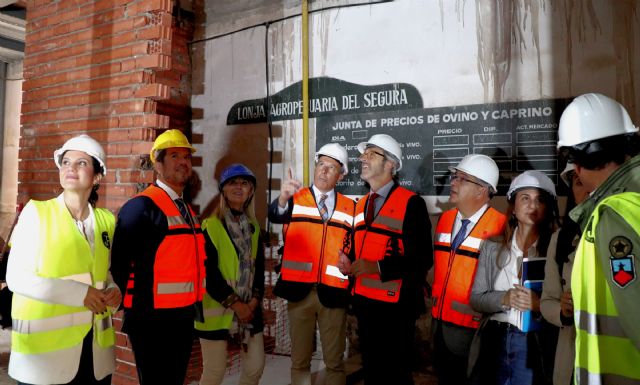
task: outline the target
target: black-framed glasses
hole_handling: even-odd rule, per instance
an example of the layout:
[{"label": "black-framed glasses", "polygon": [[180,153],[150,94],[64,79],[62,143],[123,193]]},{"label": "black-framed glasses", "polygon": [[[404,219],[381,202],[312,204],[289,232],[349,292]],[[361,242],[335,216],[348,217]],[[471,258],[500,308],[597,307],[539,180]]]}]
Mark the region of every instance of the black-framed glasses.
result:
[{"label": "black-framed glasses", "polygon": [[479,186],[484,187],[484,185],[469,178],[463,175],[455,174],[451,174],[449,177],[450,182],[451,184],[454,180],[458,180],[460,182],[467,182],[478,185]]},{"label": "black-framed glasses", "polygon": [[372,158],[374,154],[384,158],[386,158],[385,154],[375,151],[371,150],[370,151],[366,151],[360,155],[360,158],[369,160],[372,159]]}]

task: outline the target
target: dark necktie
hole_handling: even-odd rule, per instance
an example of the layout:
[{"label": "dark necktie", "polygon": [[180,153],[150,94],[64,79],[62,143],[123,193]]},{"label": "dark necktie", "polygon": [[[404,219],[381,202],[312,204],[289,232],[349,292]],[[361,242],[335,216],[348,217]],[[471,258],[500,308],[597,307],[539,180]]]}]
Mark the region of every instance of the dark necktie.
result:
[{"label": "dark necktie", "polygon": [[455,252],[461,243],[462,243],[466,236],[466,229],[471,220],[467,219],[462,219],[462,223],[461,227],[457,233],[451,244],[451,249],[454,253]]},{"label": "dark necktie", "polygon": [[182,198],[179,198],[174,200],[181,214],[186,222],[190,226],[192,226],[191,216],[190,215],[186,204]]},{"label": "dark necktie", "polygon": [[328,221],[329,216],[325,201],[327,199],[327,195],[325,194],[321,194],[320,199],[318,203],[318,208],[321,216],[324,222]]},{"label": "dark necktie", "polygon": [[367,225],[370,225],[373,221],[375,214],[375,202],[376,198],[380,196],[380,195],[374,192],[372,192],[369,197],[369,199],[367,203],[367,208],[365,220]]}]

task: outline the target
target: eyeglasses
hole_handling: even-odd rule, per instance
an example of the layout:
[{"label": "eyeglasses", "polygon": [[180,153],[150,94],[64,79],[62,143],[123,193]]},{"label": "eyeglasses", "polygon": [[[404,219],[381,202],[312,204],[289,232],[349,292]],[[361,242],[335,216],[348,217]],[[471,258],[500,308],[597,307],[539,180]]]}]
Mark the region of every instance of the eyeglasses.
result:
[{"label": "eyeglasses", "polygon": [[382,153],[371,150],[365,152],[360,155],[360,159],[364,159],[371,160],[374,154],[384,158],[386,158],[386,156]]},{"label": "eyeglasses", "polygon": [[456,174],[452,174],[449,176],[450,182],[451,183],[453,183],[453,181],[457,180],[462,183],[463,182],[467,182],[478,185],[479,186],[484,187],[484,185],[475,181],[472,180],[465,176]]}]

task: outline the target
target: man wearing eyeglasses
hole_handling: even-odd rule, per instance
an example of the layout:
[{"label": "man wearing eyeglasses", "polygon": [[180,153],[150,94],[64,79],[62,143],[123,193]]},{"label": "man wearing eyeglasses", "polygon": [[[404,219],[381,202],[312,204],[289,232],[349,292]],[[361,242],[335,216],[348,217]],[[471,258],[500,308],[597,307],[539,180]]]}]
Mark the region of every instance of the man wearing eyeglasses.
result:
[{"label": "man wearing eyeglasses", "polygon": [[469,304],[469,296],[475,275],[481,241],[502,232],[506,219],[503,214],[489,206],[490,199],[495,194],[499,176],[499,169],[491,157],[479,154],[471,154],[464,157],[457,166],[451,168],[449,202],[455,207],[441,214],[436,227],[434,245],[434,280],[432,288],[433,305],[432,309],[434,351],[434,364],[440,385],[458,385],[467,383],[467,363],[471,342],[478,326],[481,315],[472,310]]},{"label": "man wearing eyeglasses", "polygon": [[343,270],[348,270],[355,278],[353,306],[358,322],[358,333],[365,385],[384,384],[404,385],[413,384],[412,365],[414,360],[413,345],[416,318],[426,310],[423,298],[423,285],[427,271],[432,266],[431,227],[428,212],[424,201],[419,195],[399,186],[396,175],[402,166],[402,152],[399,144],[389,135],[379,134],[358,145],[362,167],[361,178],[370,186],[370,192],[357,202],[354,224],[354,262],[350,266],[343,266]]},{"label": "man wearing eyeglasses", "polygon": [[269,206],[269,218],[272,222],[286,224],[284,248],[280,276],[273,293],[287,300],[291,345],[291,385],[311,385],[310,366],[317,321],[322,347],[323,357],[326,368],[325,384],[346,385],[346,379],[343,360],[346,341],[346,308],[349,298],[349,278],[340,272],[339,250],[349,253],[354,211],[354,201],[335,191],[336,184],[348,173],[348,158],[346,150],[340,144],[330,143],[321,147],[315,155],[316,161],[312,187],[303,188],[301,182],[294,179],[289,169],[289,178],[282,184],[280,196]]}]

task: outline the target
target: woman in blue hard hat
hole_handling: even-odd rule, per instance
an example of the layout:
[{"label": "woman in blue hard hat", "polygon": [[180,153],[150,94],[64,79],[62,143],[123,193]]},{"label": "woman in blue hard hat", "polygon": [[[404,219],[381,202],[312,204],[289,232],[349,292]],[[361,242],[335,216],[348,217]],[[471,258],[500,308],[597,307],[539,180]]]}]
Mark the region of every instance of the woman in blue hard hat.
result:
[{"label": "woman in blue hard hat", "polygon": [[110,313],[119,307],[122,295],[109,274],[109,252],[115,225],[114,215],[106,209],[96,208],[98,184],[106,173],[105,152],[99,143],[87,135],[81,135],[70,139],[59,149],[54,152],[54,160],[59,170],[59,181],[63,191],[58,197],[44,201],[30,200],[22,212],[12,237],[12,249],[7,272],[7,284],[14,293],[12,307],[13,328],[9,375],[22,384],[110,384],[115,365],[114,345],[115,335]]},{"label": "woman in blue hard hat", "polygon": [[550,384],[553,358],[547,347],[555,348],[557,329],[544,321],[540,313],[540,294],[544,277],[545,256],[550,239],[557,226],[557,208],[555,184],[544,174],[535,170],[526,171],[514,178],[507,193],[508,206],[507,213],[508,221],[501,237],[485,241],[481,246],[478,265],[470,299],[471,307],[482,315],[482,320],[471,347],[469,366],[471,373],[471,383],[486,385],[513,385]]},{"label": "woman in blue hard hat", "polygon": [[260,229],[254,213],[254,195],[256,184],[256,178],[252,171],[242,164],[233,164],[224,169],[220,177],[220,203],[212,215],[203,222],[206,243],[207,261],[206,259],[207,293],[203,302],[205,319],[204,323],[196,322],[196,330],[200,339],[203,361],[202,385],[221,384],[226,369],[228,340],[241,346],[242,367],[239,385],[257,385],[263,372],[265,359],[263,336],[263,321],[261,305],[264,292],[264,257],[262,245],[260,241]]}]

